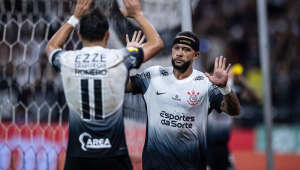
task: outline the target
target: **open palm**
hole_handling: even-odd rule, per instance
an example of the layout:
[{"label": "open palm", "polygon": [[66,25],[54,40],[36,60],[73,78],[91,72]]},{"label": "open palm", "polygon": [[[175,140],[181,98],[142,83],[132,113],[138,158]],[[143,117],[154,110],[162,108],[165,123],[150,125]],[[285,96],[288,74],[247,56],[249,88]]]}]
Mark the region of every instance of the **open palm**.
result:
[{"label": "open palm", "polygon": [[224,87],[226,86],[229,74],[229,69],[230,71],[231,64],[229,64],[226,68],[226,57],[225,59],[222,55],[219,60],[218,56],[215,60],[214,70],[212,75],[208,73],[205,73],[205,74],[209,79],[212,83],[220,87]]},{"label": "open palm", "polygon": [[141,38],[142,32],[143,31],[138,31],[138,34],[137,31],[134,31],[133,37],[132,38],[130,42],[128,34],[126,34],[126,47],[130,47],[139,48],[143,47],[145,38],[145,36],[144,34]]}]

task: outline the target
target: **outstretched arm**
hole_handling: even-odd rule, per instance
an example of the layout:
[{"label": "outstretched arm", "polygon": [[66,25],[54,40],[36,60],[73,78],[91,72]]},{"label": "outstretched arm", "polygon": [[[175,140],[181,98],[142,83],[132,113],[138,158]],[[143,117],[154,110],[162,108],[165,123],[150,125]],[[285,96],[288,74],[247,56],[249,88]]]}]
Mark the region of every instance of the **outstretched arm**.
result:
[{"label": "outstretched arm", "polygon": [[[121,13],[122,12],[124,16],[134,18],[138,23],[141,27],[143,31],[146,36],[147,41],[145,44],[141,45],[143,41],[144,37],[140,38],[141,33],[140,31],[137,36],[136,38],[136,33],[134,34],[133,39],[131,42],[138,44],[140,44],[143,50],[144,54],[144,58],[143,62],[147,61],[157,54],[163,47],[164,46],[163,42],[158,33],[148,20],[146,18],[143,13],[139,0],[123,0],[126,10],[121,9]],[[126,84],[126,92],[132,92],[133,90],[132,83],[130,79],[131,78],[129,78]],[[127,45],[130,42],[128,36],[126,36]]]},{"label": "outstretched arm", "polygon": [[[126,36],[126,47],[142,48],[145,45],[143,44],[145,37],[145,36],[144,34],[141,38],[142,32],[143,31],[138,31],[138,34],[137,31],[134,31],[134,32],[133,36],[131,40],[130,39],[127,33]],[[129,93],[129,92],[133,92],[132,82],[131,82],[130,78],[128,78],[126,84],[126,89],[125,91]]]},{"label": "outstretched arm", "polygon": [[148,20],[146,18],[143,13],[139,0],[123,0],[126,10],[120,9],[124,16],[129,17],[130,17],[136,20],[137,22],[141,27],[143,31],[146,36],[147,41],[143,46],[142,48],[144,52],[144,58],[143,62],[145,62],[150,59],[154,56],[162,49],[164,45],[163,42],[158,33]]},{"label": "outstretched arm", "polygon": [[82,16],[86,14],[87,10],[88,11],[91,4],[92,0],[78,0],[75,7],[74,13],[70,20],[59,29],[50,40],[47,45],[46,48],[46,55],[49,57],[53,51],[57,50],[58,49],[62,49],[64,44],[68,38],[70,34],[73,30],[75,26],[76,23],[78,23]]},{"label": "outstretched arm", "polygon": [[221,105],[221,110],[226,113],[230,115],[239,115],[240,111],[240,105],[239,101],[237,97],[230,88],[228,84],[227,84],[230,67],[231,65],[229,64],[226,69],[226,57],[225,59],[222,55],[219,60],[218,56],[215,60],[214,71],[212,75],[208,74],[210,73],[205,73],[205,74],[213,84],[217,85],[219,88],[219,89],[223,95],[223,99]]}]

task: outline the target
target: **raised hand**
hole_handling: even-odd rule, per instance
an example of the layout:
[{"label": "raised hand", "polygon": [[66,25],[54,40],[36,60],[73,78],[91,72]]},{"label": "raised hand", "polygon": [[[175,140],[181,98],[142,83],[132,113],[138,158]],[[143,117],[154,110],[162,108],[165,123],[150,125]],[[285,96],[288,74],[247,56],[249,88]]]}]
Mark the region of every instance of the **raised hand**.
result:
[{"label": "raised hand", "polygon": [[143,15],[142,9],[139,0],[123,0],[124,5],[126,9],[127,10],[123,9],[120,9],[120,10],[125,17],[129,17],[133,18],[137,17],[141,15]]},{"label": "raised hand", "polygon": [[144,44],[143,43],[145,39],[145,35],[144,34],[141,38],[142,31],[138,31],[138,34],[137,31],[134,31],[134,33],[131,41],[130,42],[128,34],[126,34],[126,47],[134,47],[139,48],[143,47]]},{"label": "raised hand", "polygon": [[209,79],[212,83],[220,87],[225,87],[227,83],[228,78],[231,65],[230,63],[226,68],[226,58],[225,58],[222,56],[221,55],[219,60],[218,56],[215,60],[214,70],[212,75],[206,72],[205,74]]},{"label": "raised hand", "polygon": [[79,19],[83,18],[81,17],[85,15],[90,8],[90,6],[92,2],[92,0],[77,0],[77,1],[74,12],[74,16]]}]

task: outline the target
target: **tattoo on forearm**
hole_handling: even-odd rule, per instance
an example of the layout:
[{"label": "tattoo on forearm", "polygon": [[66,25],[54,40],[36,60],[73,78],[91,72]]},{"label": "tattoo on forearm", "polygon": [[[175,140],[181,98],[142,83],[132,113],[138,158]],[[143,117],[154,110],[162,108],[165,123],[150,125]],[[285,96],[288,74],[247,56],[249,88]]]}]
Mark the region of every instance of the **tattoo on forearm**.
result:
[{"label": "tattoo on forearm", "polygon": [[236,95],[232,92],[230,93],[229,94],[224,96],[223,99],[225,103],[223,104],[227,105],[225,107],[226,112],[231,115],[238,115],[240,112],[240,104],[238,99]]}]

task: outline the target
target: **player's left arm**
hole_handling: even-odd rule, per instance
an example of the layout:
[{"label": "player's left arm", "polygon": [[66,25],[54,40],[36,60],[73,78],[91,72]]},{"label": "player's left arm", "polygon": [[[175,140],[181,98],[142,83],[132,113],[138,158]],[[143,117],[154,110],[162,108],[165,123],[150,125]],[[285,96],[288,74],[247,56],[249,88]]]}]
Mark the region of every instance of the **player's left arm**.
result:
[{"label": "player's left arm", "polygon": [[223,96],[223,99],[221,105],[221,110],[226,113],[230,115],[239,115],[240,113],[240,104],[238,99],[234,92],[231,91],[229,94]]},{"label": "player's left arm", "polygon": [[222,55],[219,60],[218,56],[215,60],[214,71],[212,75],[208,74],[210,73],[205,73],[205,74],[214,85],[218,86],[221,93],[222,93],[223,97],[220,108],[221,110],[222,111],[230,115],[239,115],[240,113],[240,104],[238,98],[230,88],[229,84],[227,82],[230,69],[230,63],[226,68],[226,59]]},{"label": "player's left arm", "polygon": [[130,41],[129,36],[130,35],[126,34],[126,47],[129,48],[131,47],[136,48],[142,48],[144,45],[145,35],[143,34],[142,36],[142,31],[134,31],[134,33]]},{"label": "player's left arm", "polygon": [[84,16],[89,9],[91,4],[92,0],[77,0],[77,1],[73,15],[69,20],[69,21],[62,26],[53,36],[48,43],[46,47],[46,54],[49,58],[56,51],[63,48],[64,43],[66,42],[70,34],[73,30],[76,24],[78,24],[80,19]]},{"label": "player's left arm", "polygon": [[124,5],[127,9],[120,9],[122,13],[124,16],[133,18],[140,26],[147,40],[145,44],[142,47],[144,56],[143,63],[149,60],[159,52],[164,46],[164,44],[160,36],[156,30],[144,15],[142,9],[140,2],[140,0],[123,0]]}]

